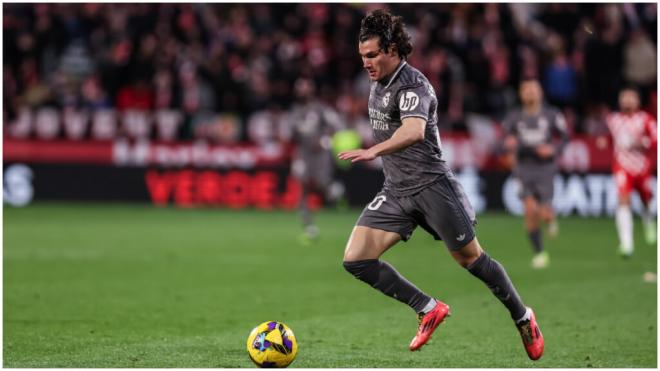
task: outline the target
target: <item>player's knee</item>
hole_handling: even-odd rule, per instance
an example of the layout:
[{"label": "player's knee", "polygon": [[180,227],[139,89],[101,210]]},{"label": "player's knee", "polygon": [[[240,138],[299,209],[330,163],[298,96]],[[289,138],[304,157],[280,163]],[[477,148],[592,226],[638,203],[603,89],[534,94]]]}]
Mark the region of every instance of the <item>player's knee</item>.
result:
[{"label": "player's knee", "polygon": [[484,253],[483,250],[475,239],[473,241],[459,250],[451,252],[452,256],[458,264],[464,268],[466,268],[471,265]]},{"label": "player's knee", "polygon": [[455,257],[456,262],[461,266],[461,267],[466,268],[473,264],[479,257],[479,255],[474,256],[472,255],[470,256],[463,256]]}]

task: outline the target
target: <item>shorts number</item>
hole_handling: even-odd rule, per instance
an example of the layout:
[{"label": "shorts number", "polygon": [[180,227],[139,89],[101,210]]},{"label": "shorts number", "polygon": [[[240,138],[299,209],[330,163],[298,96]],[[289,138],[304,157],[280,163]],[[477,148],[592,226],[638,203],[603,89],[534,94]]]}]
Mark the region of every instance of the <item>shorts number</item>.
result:
[{"label": "shorts number", "polygon": [[386,196],[384,195],[379,195],[374,198],[374,200],[366,207],[370,210],[377,210],[382,204],[382,203],[386,201]]}]

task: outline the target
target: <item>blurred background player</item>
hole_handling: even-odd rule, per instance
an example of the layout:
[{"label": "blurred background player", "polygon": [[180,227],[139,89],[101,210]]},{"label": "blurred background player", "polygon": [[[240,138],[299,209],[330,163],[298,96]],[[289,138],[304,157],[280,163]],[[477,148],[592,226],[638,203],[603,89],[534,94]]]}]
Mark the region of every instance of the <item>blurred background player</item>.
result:
[{"label": "blurred background player", "polygon": [[314,81],[308,78],[299,78],[295,83],[294,88],[296,99],[291,111],[290,120],[293,130],[293,140],[297,145],[292,164],[292,174],[301,182],[302,192],[299,204],[299,210],[302,220],[304,232],[301,236],[301,243],[308,243],[316,239],[319,234],[319,229],[314,223],[308,197],[313,192],[319,192],[326,203],[335,203],[344,195],[344,185],[334,179],[335,167],[335,162],[332,151],[332,135],[343,128],[339,114],[332,108],[315,97],[316,89]]},{"label": "blurred background player", "polygon": [[643,204],[641,213],[647,244],[656,244],[656,224],[655,219],[651,214],[651,206],[652,192],[650,183],[653,149],[657,143],[657,130],[655,120],[647,113],[639,109],[640,104],[638,92],[630,87],[620,91],[619,100],[620,111],[611,113],[607,119],[607,125],[610,131],[613,144],[613,154],[612,169],[618,192],[618,206],[615,217],[616,225],[620,243],[619,250],[623,257],[630,257],[634,251],[633,232],[633,218],[630,206],[630,193],[635,189],[639,194]]},{"label": "blurred background player", "polygon": [[[543,104],[543,93],[540,83],[534,79],[529,79],[521,82],[519,89],[519,94],[522,106],[508,114],[503,124],[505,135],[505,148],[512,156],[515,152],[513,170],[514,176],[518,179],[520,187],[520,197],[523,201],[524,211],[525,227],[535,255],[532,260],[532,267],[537,268],[545,268],[549,263],[549,256],[543,245],[542,234],[540,226],[542,221],[548,224],[548,232],[551,237],[555,237],[558,233],[558,225],[552,204],[554,189],[554,178],[558,170],[556,160],[569,139],[565,120],[559,109]],[[555,144],[555,136],[561,137],[559,143]]]}]

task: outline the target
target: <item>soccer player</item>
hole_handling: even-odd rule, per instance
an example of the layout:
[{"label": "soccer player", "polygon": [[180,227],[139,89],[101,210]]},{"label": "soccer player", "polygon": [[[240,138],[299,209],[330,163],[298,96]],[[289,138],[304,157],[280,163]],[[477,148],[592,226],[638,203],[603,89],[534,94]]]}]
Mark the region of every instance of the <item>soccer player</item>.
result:
[{"label": "soccer player", "polygon": [[313,191],[319,191],[327,202],[337,202],[344,194],[344,185],[334,179],[335,161],[332,154],[331,136],[343,127],[338,113],[330,107],[315,98],[315,84],[313,80],[306,78],[299,78],[296,82],[294,88],[297,100],[292,109],[289,117],[293,130],[293,140],[297,143],[297,147],[292,164],[292,173],[301,183],[302,191],[299,208],[304,230],[301,240],[302,244],[308,244],[317,238],[319,234],[319,229],[314,223],[312,213],[307,201],[308,195]]},{"label": "soccer player", "polygon": [[623,257],[630,257],[634,251],[633,236],[633,221],[630,206],[630,195],[633,189],[638,192],[643,202],[642,218],[645,231],[645,237],[648,244],[656,244],[656,225],[655,220],[651,213],[651,201],[652,195],[650,182],[652,161],[651,156],[653,147],[657,144],[657,130],[655,120],[646,112],[639,110],[639,97],[637,91],[627,87],[621,91],[619,95],[620,112],[614,112],[608,116],[607,123],[613,142],[614,157],[612,163],[612,168],[618,191],[618,206],[615,218],[620,244],[619,251]]},{"label": "soccer player", "polygon": [[[564,117],[558,109],[543,104],[543,94],[539,81],[532,79],[521,81],[519,88],[519,94],[522,106],[507,115],[503,123],[504,131],[506,135],[504,144],[509,153],[515,153],[513,173],[519,182],[520,188],[519,195],[523,202],[525,226],[532,248],[535,254],[532,260],[532,268],[545,268],[549,263],[548,253],[544,249],[540,226],[542,221],[548,224],[548,232],[551,237],[555,237],[558,232],[558,225],[552,203],[554,188],[554,178],[558,171],[556,159],[568,142],[568,134]],[[561,137],[559,143],[555,143],[555,136]]]},{"label": "soccer player", "polygon": [[384,187],[364,209],[357,222],[348,241],[343,258],[343,265],[348,272],[383,293],[408,305],[419,315],[419,327],[409,346],[411,352],[420,349],[429,339],[437,327],[449,313],[449,306],[423,292],[405,278],[393,266],[378,258],[400,240],[407,241],[416,227],[420,226],[438,240],[443,239],[453,258],[463,267],[486,284],[497,298],[505,305],[519,330],[528,356],[535,361],[543,354],[544,342],[533,311],[524,305],[503,267],[483,251],[475,235],[475,214],[461,186],[443,159],[437,124],[437,102],[434,90],[424,75],[407,63],[406,58],[412,51],[412,45],[401,18],[382,10],[376,10],[362,19],[358,45],[363,64],[371,81],[371,89],[368,104],[370,119],[376,144],[369,148],[341,152],[338,158],[352,162],[369,161],[381,155],[385,177]]}]

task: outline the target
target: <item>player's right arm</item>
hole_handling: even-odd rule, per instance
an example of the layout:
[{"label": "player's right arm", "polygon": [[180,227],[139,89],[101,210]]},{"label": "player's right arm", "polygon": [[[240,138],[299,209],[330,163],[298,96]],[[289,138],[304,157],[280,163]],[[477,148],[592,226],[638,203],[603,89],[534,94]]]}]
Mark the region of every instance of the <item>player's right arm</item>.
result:
[{"label": "player's right arm", "polygon": [[375,145],[368,149],[360,149],[341,152],[338,157],[343,160],[349,160],[353,163],[361,161],[370,161],[381,155],[385,155],[400,151],[416,143],[424,141],[426,124],[426,120],[416,116],[412,116],[402,119],[402,124],[393,134],[390,138],[380,143]]}]

